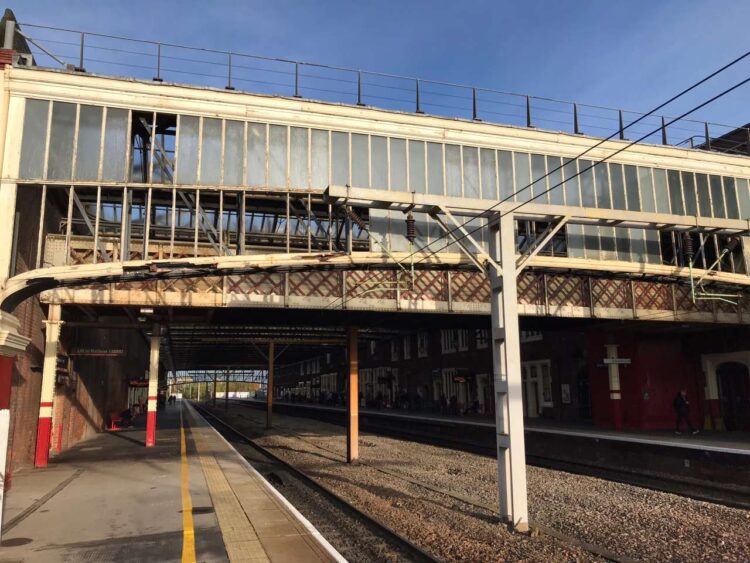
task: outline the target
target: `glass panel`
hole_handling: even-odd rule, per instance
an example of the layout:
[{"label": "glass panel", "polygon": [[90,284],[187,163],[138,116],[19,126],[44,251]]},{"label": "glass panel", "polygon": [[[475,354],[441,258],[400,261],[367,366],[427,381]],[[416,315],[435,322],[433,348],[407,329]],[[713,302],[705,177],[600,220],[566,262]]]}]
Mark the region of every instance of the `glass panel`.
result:
[{"label": "glass panel", "polygon": [[608,172],[606,163],[597,163],[594,168],[597,198],[597,207],[605,209],[610,209],[612,206],[609,184]]},{"label": "glass panel", "polygon": [[654,190],[656,205],[656,211],[659,213],[670,213],[669,196],[667,188],[667,182],[666,171],[662,169],[653,169]]},{"label": "glass panel", "polygon": [[696,174],[697,191],[699,212],[702,217],[712,217],[711,203],[708,180],[708,176],[704,174]]},{"label": "glass panel", "polygon": [[636,167],[631,165],[625,165],[624,169],[625,175],[627,205],[627,209],[633,211],[640,211],[640,203],[638,187],[638,171]]},{"label": "glass panel", "polygon": [[326,188],[329,184],[329,135],[328,131],[316,130],[312,130],[311,135],[311,187],[316,188]]},{"label": "glass panel", "polygon": [[463,146],[463,167],[464,189],[464,197],[471,198],[480,198],[479,174],[478,149],[474,147]]},{"label": "glass panel", "polygon": [[546,170],[545,157],[541,155],[533,154],[531,156],[532,179],[533,183],[531,190],[532,196],[536,198],[535,201],[539,203],[548,203],[548,194],[545,193],[547,189]]},{"label": "glass panel", "polygon": [[586,258],[595,259],[600,259],[599,227],[584,225],[583,228],[585,254]]},{"label": "glass panel", "polygon": [[514,175],[513,168],[513,156],[511,152],[505,151],[499,151],[499,161],[498,165],[499,179],[499,195],[501,200],[512,199],[512,195],[514,190],[513,185],[513,179]]},{"label": "glass panel", "polygon": [[615,232],[614,227],[599,227],[600,237],[601,253],[600,257],[604,260],[615,260],[617,257],[616,251]]},{"label": "glass panel", "polygon": [[242,178],[244,151],[244,123],[236,121],[225,121],[225,127],[224,170],[223,185],[238,186],[242,184]]},{"label": "glass panel", "polygon": [[671,205],[671,214],[684,215],[684,207],[683,203],[680,176],[679,172],[674,170],[668,170],[667,173],[669,192],[669,196]]},{"label": "glass panel", "polygon": [[440,195],[444,195],[443,162],[443,148],[442,144],[432,143],[427,143],[428,173],[428,189],[430,194]]},{"label": "glass panel", "polygon": [[644,230],[646,242],[646,259],[648,263],[661,264],[662,260],[661,259],[659,232],[652,229]]},{"label": "glass panel", "polygon": [[482,198],[487,199],[497,199],[496,157],[495,151],[491,149],[481,149],[481,174]]},{"label": "glass panel", "polygon": [[219,183],[220,179],[221,153],[221,120],[215,119],[204,118],[203,123],[202,138],[200,183],[215,185]]},{"label": "glass panel", "polygon": [[308,188],[308,129],[293,127],[290,130],[290,186],[294,188]]},{"label": "glass panel", "polygon": [[41,179],[43,175],[48,115],[49,102],[40,100],[26,99],[20,165],[20,178]]},{"label": "glass panel", "polygon": [[583,225],[567,225],[567,241],[568,255],[573,258],[584,258],[584,252],[583,250],[584,246]]},{"label": "glass panel", "polygon": [[580,206],[581,204],[579,177],[577,174],[577,165],[575,159],[565,159],[563,171],[565,180],[564,188],[566,205],[571,206]]},{"label": "glass panel", "polygon": [[548,181],[550,190],[549,195],[549,201],[551,204],[564,205],[564,188],[562,184],[562,158],[549,156],[547,158]]},{"label": "glass panel", "polygon": [[612,199],[613,209],[626,210],[626,198],[623,175],[622,165],[609,163]]},{"label": "glass panel", "polygon": [[79,128],[76,163],[76,178],[80,180],[96,180],[98,176],[99,156],[101,136],[101,126],[103,107],[81,105],[79,119]]},{"label": "glass panel", "polygon": [[351,138],[352,152],[352,185],[356,187],[370,188],[369,173],[369,155],[368,136],[360,134],[352,134]]},{"label": "glass panel", "polygon": [[728,177],[723,177],[724,185],[724,191],[727,217],[731,219],[739,219],[740,216],[737,201],[734,178]]},{"label": "glass panel", "polygon": [[247,163],[247,184],[253,186],[266,186],[266,141],[267,129],[265,124],[250,123],[248,126],[248,137],[247,142],[248,146]]},{"label": "glass panel", "polygon": [[76,105],[70,103],[54,102],[53,106],[47,177],[51,179],[71,179],[74,133],[76,116]]},{"label": "glass panel", "polygon": [[350,165],[349,142],[349,134],[341,132],[333,132],[331,136],[331,183],[335,185],[350,185]]},{"label": "glass panel", "polygon": [[373,188],[388,189],[388,173],[387,150],[387,140],[385,137],[371,136],[370,140],[371,146],[371,182]]},{"label": "glass panel", "polygon": [[638,169],[640,198],[642,211],[647,212],[656,212],[655,202],[652,173],[652,169],[650,168],[639,167]]},{"label": "glass panel", "polygon": [[596,207],[594,191],[593,170],[591,169],[592,163],[589,161],[579,159],[578,164],[582,200],[581,205],[584,207]]},{"label": "glass panel", "polygon": [[446,145],[445,150],[447,195],[460,197],[462,194],[462,185],[460,153],[460,147],[453,145]]},{"label": "glass panel", "polygon": [[409,191],[419,193],[425,193],[425,143],[420,141],[409,141],[408,147],[409,149]]},{"label": "glass panel", "polygon": [[685,213],[693,216],[697,214],[696,193],[694,175],[688,172],[681,172],[682,177],[683,193],[685,205]]},{"label": "glass panel", "polygon": [[390,189],[396,191],[407,191],[406,150],[406,141],[403,139],[390,138]]},{"label": "glass panel", "polygon": [[614,228],[615,236],[615,241],[617,253],[617,259],[621,261],[630,261],[631,259],[630,251],[631,247],[629,235],[629,229],[625,228],[621,228]]},{"label": "glass panel", "polygon": [[125,176],[127,145],[127,131],[128,111],[123,109],[113,108],[108,108],[105,129],[104,150],[102,167],[103,171],[101,179],[115,181],[121,181],[125,180]]},{"label": "glass panel", "polygon": [[634,262],[646,263],[646,250],[645,231],[642,229],[629,229],[631,252],[631,257]]},{"label": "glass panel", "polygon": [[739,201],[740,219],[750,219],[750,193],[748,190],[748,180],[738,178],[736,180],[737,192]]},{"label": "glass panel", "polygon": [[526,153],[514,153],[514,171],[515,175],[514,190],[515,194],[514,199],[517,201],[527,201],[531,198],[530,175],[530,155]]},{"label": "glass panel", "polygon": [[271,125],[269,128],[269,173],[268,182],[269,186],[279,187],[283,187],[287,186],[287,144],[288,128],[285,126]]},{"label": "glass panel", "polygon": [[711,196],[712,200],[713,216],[717,218],[726,218],[722,186],[721,177],[711,175],[710,180]]}]

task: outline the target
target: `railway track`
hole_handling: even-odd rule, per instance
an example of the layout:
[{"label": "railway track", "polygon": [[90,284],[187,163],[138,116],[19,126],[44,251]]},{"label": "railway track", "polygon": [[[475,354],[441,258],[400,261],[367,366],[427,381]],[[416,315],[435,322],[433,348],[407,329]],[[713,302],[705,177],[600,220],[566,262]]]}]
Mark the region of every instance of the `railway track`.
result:
[{"label": "railway track", "polygon": [[[243,456],[265,476],[283,494],[287,497],[289,478],[315,494],[316,499],[312,500],[308,495],[298,495],[293,504],[325,535],[327,540],[350,561],[366,560],[409,561],[429,563],[441,561],[382,522],[361,510],[303,471],[282,459],[257,443],[241,431],[200,405],[192,403],[193,407],[204,416],[234,445],[238,442],[249,447],[256,453],[239,451]],[[331,533],[330,522],[321,522],[322,515],[337,520],[334,526],[340,533]],[[321,506],[321,500],[330,504],[328,508]],[[305,510],[305,498],[310,505],[310,510]],[[347,518],[351,522],[341,522],[341,517]]]},{"label": "railway track", "polygon": [[[696,500],[715,503],[734,508],[750,510],[750,491],[737,488],[731,488],[708,481],[687,480],[643,471],[639,472],[626,469],[536,455],[527,454],[527,461],[529,465],[594,477],[645,488],[656,491],[675,494]],[[389,426],[380,426],[370,423],[361,426],[366,431],[385,436],[464,451],[493,458],[496,454],[494,445],[483,444],[477,440],[460,441],[437,434],[415,431],[406,425],[396,428]],[[305,409],[304,414],[299,415],[339,425],[342,423],[312,409]],[[249,408],[261,408],[260,404],[234,399],[233,403]],[[294,408],[286,403],[285,408],[289,409]]]},{"label": "railway track", "polygon": [[[531,533],[548,535],[572,547],[579,548],[602,560],[617,563],[636,563],[637,559],[617,554],[604,547],[583,541],[554,529],[536,522],[530,522]],[[497,514],[497,509],[494,505],[438,487],[431,486],[402,474],[367,463],[360,460],[359,463],[381,473],[401,480],[436,493]],[[257,449],[276,460],[288,466],[285,462],[261,446],[219,417],[201,407],[197,407],[205,414]],[[301,441],[315,448],[336,457],[337,453],[322,446],[285,427],[283,434]],[[398,536],[404,541],[424,554],[426,552],[401,536]],[[305,478],[313,481],[317,487],[322,485],[307,475]],[[352,504],[336,496],[351,508]],[[376,520],[379,526],[384,526],[387,530],[391,529]],[[279,432],[280,428],[277,424],[274,431]],[[359,514],[363,513],[352,506]],[[365,514],[366,519],[372,518]],[[301,471],[295,468],[294,471]]]}]

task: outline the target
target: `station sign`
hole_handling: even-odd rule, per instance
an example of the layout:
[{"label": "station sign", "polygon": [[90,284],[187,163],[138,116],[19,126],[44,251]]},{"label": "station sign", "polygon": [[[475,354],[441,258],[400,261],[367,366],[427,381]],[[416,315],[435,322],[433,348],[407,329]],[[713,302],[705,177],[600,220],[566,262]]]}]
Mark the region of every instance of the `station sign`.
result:
[{"label": "station sign", "polygon": [[629,358],[605,358],[603,361],[604,365],[613,365],[611,364],[620,365],[630,365],[631,363],[631,359]]},{"label": "station sign", "polygon": [[75,348],[69,354],[70,356],[87,357],[122,357],[126,355],[124,348]]}]

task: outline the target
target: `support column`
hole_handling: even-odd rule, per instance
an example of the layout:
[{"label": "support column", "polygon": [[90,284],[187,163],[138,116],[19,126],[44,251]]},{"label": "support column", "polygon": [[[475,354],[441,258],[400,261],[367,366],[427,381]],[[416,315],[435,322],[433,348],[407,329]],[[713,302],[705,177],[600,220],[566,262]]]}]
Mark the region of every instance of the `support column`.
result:
[{"label": "support column", "polygon": [[358,449],[359,427],[359,401],[358,378],[358,327],[348,327],[348,349],[349,371],[347,414],[347,463],[353,463],[357,461],[359,456]]},{"label": "support column", "polygon": [[[623,420],[621,402],[621,392],[619,372],[619,365],[611,363],[607,365],[608,371],[610,398],[614,428],[619,431],[623,429]],[[618,358],[618,345],[614,344],[606,344],[605,346],[607,359],[613,359]]]},{"label": "support column", "polygon": [[10,469],[8,468],[7,457],[10,423],[10,403],[12,388],[12,380],[15,356],[23,352],[31,339],[19,334],[18,330],[20,326],[19,320],[7,313],[0,312],[0,539],[2,539],[2,520],[4,496],[5,491],[10,488]]},{"label": "support column", "polygon": [[146,447],[151,447],[155,446],[156,438],[156,420],[158,393],[159,365],[159,359],[161,328],[159,324],[154,323],[150,343],[150,356],[149,375],[146,438]]},{"label": "support column", "polygon": [[267,411],[266,428],[268,429],[272,428],[273,391],[274,368],[275,358],[275,347],[274,342],[270,342],[268,350],[268,363],[267,386]]},{"label": "support column", "polygon": [[493,373],[496,419],[496,437],[498,452],[498,474],[500,509],[500,516],[511,528],[524,533],[529,530],[528,519],[526,469],[523,418],[521,365],[516,276],[516,238],[513,214],[499,215],[491,224],[490,256],[501,265],[501,272],[490,266]]},{"label": "support column", "polygon": [[225,412],[228,412],[229,402],[229,388],[230,374],[229,370],[226,371],[225,384],[225,402],[224,409],[225,407]]},{"label": "support column", "polygon": [[720,405],[718,389],[718,382],[716,370],[717,364],[713,359],[704,361],[704,371],[706,380],[706,384],[704,389],[708,411],[705,415],[704,422],[704,430],[725,430]]},{"label": "support column", "polygon": [[217,375],[214,369],[213,378],[213,384],[212,403],[212,407],[215,408],[216,407],[217,391]]},{"label": "support column", "polygon": [[47,467],[49,458],[50,444],[52,432],[52,420],[57,361],[57,356],[61,324],[61,306],[57,304],[50,304],[48,314],[48,318],[45,322],[45,342],[39,410],[35,459],[35,467],[40,468]]}]

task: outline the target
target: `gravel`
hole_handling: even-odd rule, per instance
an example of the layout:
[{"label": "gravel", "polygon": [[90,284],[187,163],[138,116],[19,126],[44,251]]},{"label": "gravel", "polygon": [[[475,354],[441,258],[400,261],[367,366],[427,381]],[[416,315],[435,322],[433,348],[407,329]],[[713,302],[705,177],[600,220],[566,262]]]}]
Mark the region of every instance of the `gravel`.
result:
[{"label": "gravel", "polygon": [[275,428],[265,436],[265,412],[239,405],[231,407],[227,420],[257,439],[258,443],[317,478],[339,494],[445,561],[595,561],[603,559],[576,545],[575,540],[606,549],[625,561],[750,561],[750,512],[587,476],[528,466],[529,511],[532,521],[573,539],[569,542],[544,534],[533,537],[512,533],[499,523],[494,509],[497,497],[497,472],[495,460],[470,453],[367,434],[360,438],[360,466],[342,464],[345,454],[345,434],[343,428],[309,419],[274,415]]}]

